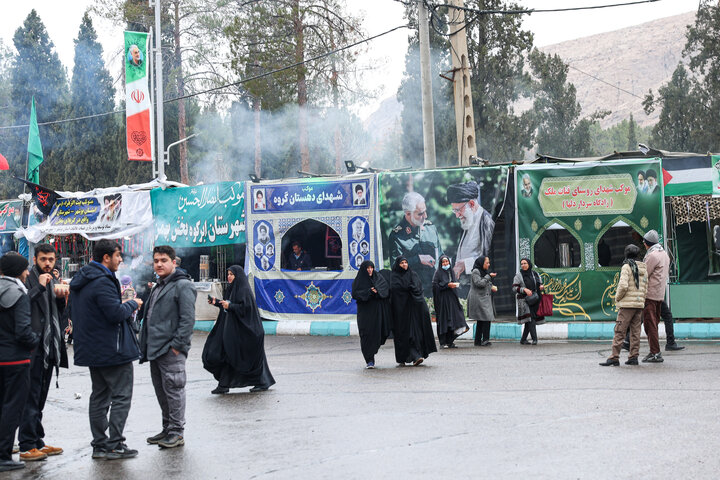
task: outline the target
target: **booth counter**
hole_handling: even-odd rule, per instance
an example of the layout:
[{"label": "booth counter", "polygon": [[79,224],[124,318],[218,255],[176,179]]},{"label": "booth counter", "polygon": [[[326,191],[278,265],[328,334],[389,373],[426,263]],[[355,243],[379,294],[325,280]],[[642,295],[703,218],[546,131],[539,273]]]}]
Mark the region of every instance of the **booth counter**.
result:
[{"label": "booth counter", "polygon": [[220,282],[194,282],[194,285],[197,292],[197,296],[195,306],[195,313],[196,321],[216,320],[218,315],[218,308],[209,304],[207,300],[208,295],[221,299],[223,295],[223,284]]}]

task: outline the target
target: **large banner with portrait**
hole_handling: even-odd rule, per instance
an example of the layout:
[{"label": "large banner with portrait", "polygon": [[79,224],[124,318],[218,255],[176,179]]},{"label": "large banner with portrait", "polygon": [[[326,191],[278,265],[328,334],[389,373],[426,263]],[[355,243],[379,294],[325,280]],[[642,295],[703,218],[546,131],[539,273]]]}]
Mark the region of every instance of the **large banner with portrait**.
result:
[{"label": "large banner with portrait", "polygon": [[641,247],[641,256],[645,256],[641,238],[648,230],[657,230],[664,245],[663,210],[663,184],[647,180],[662,177],[660,159],[644,159],[564,165],[530,165],[517,167],[515,173],[519,258],[528,258],[542,277],[546,293],[554,294],[554,316],[546,318],[552,321],[610,321],[616,318],[614,297],[624,256],[624,248],[631,243]]},{"label": "large banner with portrait", "polygon": [[255,291],[258,307],[263,317],[275,320],[355,320],[356,304],[351,296],[352,283],[362,262],[369,260],[377,264],[380,256],[376,234],[375,175],[350,175],[335,179],[316,178],[287,181],[248,183],[247,242],[246,270]]},{"label": "large banner with portrait", "polygon": [[226,245],[244,243],[246,239],[245,230],[245,191],[243,182],[221,182],[213,184],[164,189],[157,188],[151,191],[152,211],[155,223],[155,243],[170,245],[177,248]]},{"label": "large banner with portrait", "polygon": [[[407,257],[410,268],[418,273],[422,282],[426,299],[432,298],[432,281],[441,255],[448,255],[460,284],[459,294],[463,303],[469,289],[470,274],[477,258],[487,256],[491,257],[491,270],[498,273],[498,284],[507,283],[511,277],[506,260],[506,242],[503,229],[495,229],[504,205],[508,172],[508,167],[470,167],[460,168],[380,173],[379,178],[380,228],[382,237],[384,268],[391,268],[397,257],[402,256]],[[507,296],[507,292],[500,289],[496,298]]]},{"label": "large banner with portrait", "polygon": [[[144,161],[151,161],[154,135],[152,125],[152,105],[148,83],[149,47],[149,33],[126,31],[124,35],[124,48],[126,115],[126,141],[129,160]],[[158,155],[162,156],[164,152],[159,152]]]}]

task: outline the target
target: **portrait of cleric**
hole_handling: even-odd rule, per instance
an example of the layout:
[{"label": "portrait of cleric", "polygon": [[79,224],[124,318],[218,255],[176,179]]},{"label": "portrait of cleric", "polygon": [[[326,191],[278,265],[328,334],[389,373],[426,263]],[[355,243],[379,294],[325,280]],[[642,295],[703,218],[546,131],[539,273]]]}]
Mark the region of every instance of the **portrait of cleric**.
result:
[{"label": "portrait of cleric", "polygon": [[[459,295],[462,303],[467,294],[472,269],[476,259],[483,255],[492,256],[499,247],[492,248],[493,236],[498,217],[501,213],[507,185],[508,171],[506,167],[472,167],[463,169],[447,169],[430,171],[396,172],[381,173],[378,185],[380,197],[380,215],[384,268],[389,268],[398,256],[407,257],[410,268],[419,274],[426,299],[432,298],[432,277],[439,266],[436,261],[444,254],[450,257],[452,267],[460,283]],[[506,238],[505,216],[503,216],[502,235],[496,237],[497,242],[508,243],[501,251],[514,251],[514,239]],[[508,273],[498,270],[498,276],[508,277]],[[508,304],[514,307],[514,299],[508,298]],[[513,270],[514,265],[507,266]]]}]

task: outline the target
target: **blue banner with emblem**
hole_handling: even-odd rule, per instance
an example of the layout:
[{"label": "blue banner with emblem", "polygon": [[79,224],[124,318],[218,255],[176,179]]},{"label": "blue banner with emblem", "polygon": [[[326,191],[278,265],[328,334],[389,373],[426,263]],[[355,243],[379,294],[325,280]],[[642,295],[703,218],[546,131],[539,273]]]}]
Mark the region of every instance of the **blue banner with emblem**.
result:
[{"label": "blue banner with emblem", "polygon": [[256,299],[259,309],[283,313],[326,315],[331,314],[356,314],[356,306],[351,294],[353,280],[349,279],[339,280],[292,280],[288,279],[262,280],[255,278]]}]

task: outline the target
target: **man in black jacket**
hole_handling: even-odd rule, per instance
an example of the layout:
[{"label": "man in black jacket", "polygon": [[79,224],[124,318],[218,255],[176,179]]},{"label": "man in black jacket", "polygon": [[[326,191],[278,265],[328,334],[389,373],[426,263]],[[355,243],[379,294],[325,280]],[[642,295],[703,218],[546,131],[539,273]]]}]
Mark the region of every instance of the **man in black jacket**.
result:
[{"label": "man in black jacket", "polygon": [[[52,271],[55,265],[56,253],[52,245],[45,243],[35,245],[34,264],[25,283],[31,303],[31,325],[33,330],[40,338],[40,344],[32,356],[30,370],[30,390],[24,410],[18,436],[21,460],[28,461],[43,459],[47,456],[62,454],[63,449],[45,444],[43,439],[45,434],[42,422],[43,409],[46,401],[54,369],[57,373],[59,367],[68,368],[68,363],[60,318],[67,291],[55,286],[59,283],[53,276]],[[58,299],[62,302],[59,306]]]},{"label": "man in black jacket", "polygon": [[172,247],[160,245],[153,249],[153,266],[159,280],[151,292],[147,302],[140,336],[141,362],[150,361],[151,378],[162,413],[162,431],[154,436],[147,438],[147,442],[165,448],[171,448],[184,445],[185,406],[185,389],[186,377],[185,364],[190,347],[195,319],[195,303],[197,293],[188,274],[175,265],[175,252]]},{"label": "man in black jacket", "polygon": [[133,361],[139,359],[140,355],[137,339],[130,323],[132,313],[143,304],[138,298],[122,303],[120,285],[114,274],[122,261],[121,247],[114,241],[102,240],[95,244],[93,251],[93,260],[75,275],[70,284],[71,295],[70,299],[74,332],[74,363],[79,366],[89,366],[92,385],[92,393],[89,400],[89,414],[93,451],[92,458],[109,460],[135,457],[138,452],[127,447],[123,433],[132,398],[133,384]]},{"label": "man in black jacket", "polygon": [[37,346],[39,339],[30,327],[30,302],[23,282],[27,277],[27,259],[15,252],[8,252],[0,260],[0,323],[0,472],[24,468],[25,463],[12,461],[12,449],[16,431],[19,425],[30,386],[30,361],[32,349]]}]

